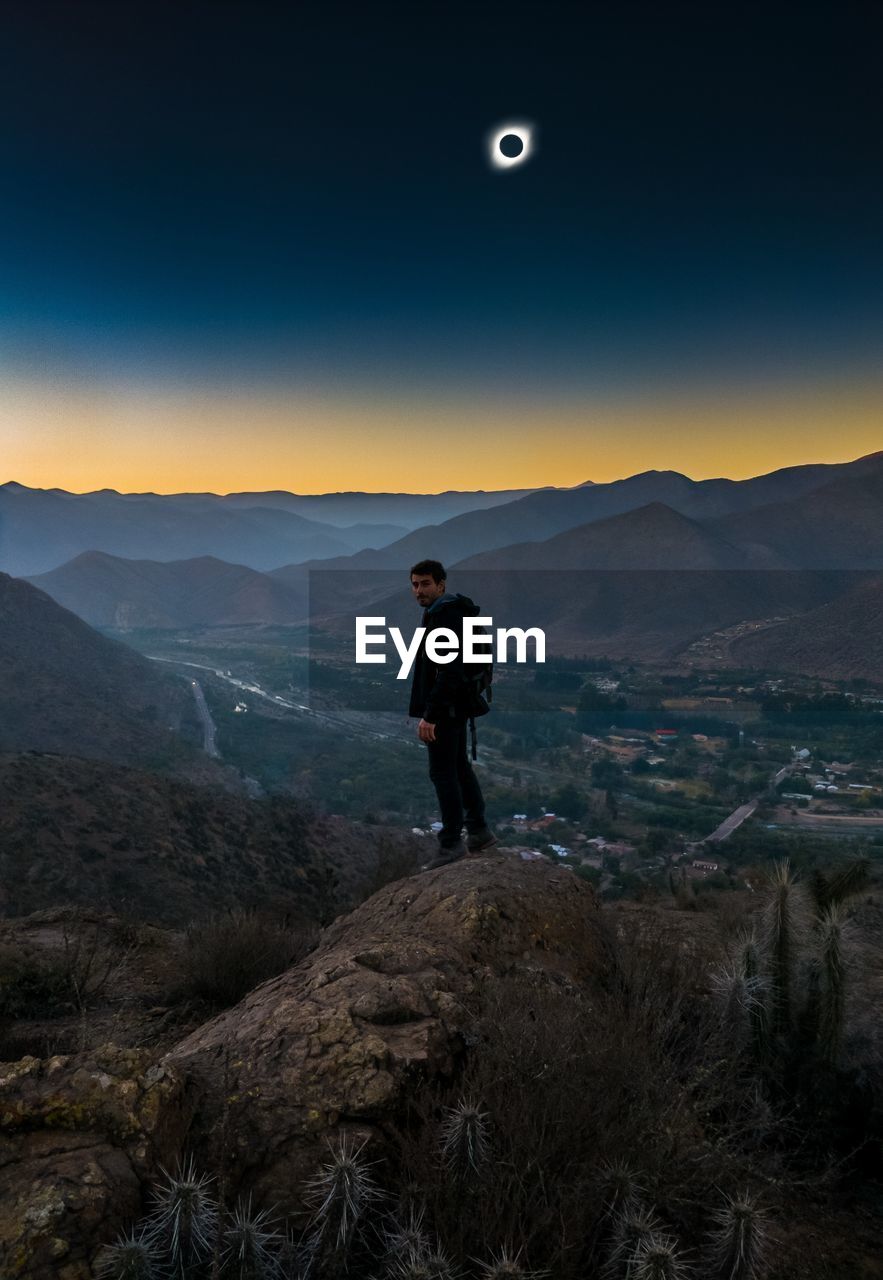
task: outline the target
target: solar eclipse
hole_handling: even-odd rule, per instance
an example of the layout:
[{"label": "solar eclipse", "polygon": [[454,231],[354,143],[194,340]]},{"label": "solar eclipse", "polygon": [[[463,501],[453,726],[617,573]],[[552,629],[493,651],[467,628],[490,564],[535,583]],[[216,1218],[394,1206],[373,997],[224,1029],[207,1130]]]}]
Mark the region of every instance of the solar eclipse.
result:
[{"label": "solar eclipse", "polygon": [[500,169],[507,169],[523,164],[535,150],[535,128],[530,122],[520,121],[510,121],[493,127],[486,135],[485,141],[489,160],[492,167]]}]

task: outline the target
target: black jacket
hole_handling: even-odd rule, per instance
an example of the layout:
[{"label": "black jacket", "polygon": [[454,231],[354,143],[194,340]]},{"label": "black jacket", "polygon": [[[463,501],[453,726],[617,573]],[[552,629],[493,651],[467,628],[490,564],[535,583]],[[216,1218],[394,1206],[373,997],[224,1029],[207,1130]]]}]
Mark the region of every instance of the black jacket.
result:
[{"label": "black jacket", "polygon": [[[462,624],[464,616],[479,616],[480,608],[470,598],[459,594],[445,593],[424,612],[423,624],[427,629],[414,662],[409,709],[409,715],[432,723],[469,714],[469,696],[463,685],[463,664],[462,660],[463,632]],[[438,628],[448,628],[458,635],[459,647],[454,661],[446,664],[432,663],[424,650],[429,632]]]}]

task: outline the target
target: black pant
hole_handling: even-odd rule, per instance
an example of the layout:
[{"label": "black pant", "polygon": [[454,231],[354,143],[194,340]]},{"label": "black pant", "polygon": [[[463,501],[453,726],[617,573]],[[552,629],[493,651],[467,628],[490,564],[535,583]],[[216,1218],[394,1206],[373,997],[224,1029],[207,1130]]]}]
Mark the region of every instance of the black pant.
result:
[{"label": "black pant", "polygon": [[450,847],[459,841],[464,823],[469,834],[479,833],[486,827],[484,801],[478,780],[469,761],[467,751],[467,719],[459,717],[438,721],[436,728],[436,741],[427,743],[429,758],[429,776],[435,787],[441,811],[442,828],[438,835],[441,847]]}]

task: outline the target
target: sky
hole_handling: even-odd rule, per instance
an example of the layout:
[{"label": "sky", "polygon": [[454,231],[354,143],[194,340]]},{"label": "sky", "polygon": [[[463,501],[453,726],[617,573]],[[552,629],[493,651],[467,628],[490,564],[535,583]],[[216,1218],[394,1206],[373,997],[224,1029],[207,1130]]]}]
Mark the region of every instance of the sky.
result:
[{"label": "sky", "polygon": [[[5,1],[0,76],[0,480],[76,491],[403,490],[485,489],[604,481],[652,468],[740,478],[796,463],[845,461],[883,446],[883,168],[879,144],[882,7],[876,3],[698,5],[665,3],[311,4]],[[502,171],[488,163],[487,132],[514,120],[534,126],[525,161]]]}]

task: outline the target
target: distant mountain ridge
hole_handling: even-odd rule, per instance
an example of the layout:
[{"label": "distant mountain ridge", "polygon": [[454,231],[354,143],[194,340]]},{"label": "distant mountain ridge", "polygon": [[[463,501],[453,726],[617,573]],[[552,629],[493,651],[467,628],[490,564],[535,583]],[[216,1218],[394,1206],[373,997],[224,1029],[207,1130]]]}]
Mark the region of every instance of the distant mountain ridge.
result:
[{"label": "distant mountain ridge", "polygon": [[[584,484],[571,489],[545,490],[416,530],[384,548],[290,564],[264,572],[207,555],[159,562],[92,551],[32,580],[93,625],[105,627],[292,624],[305,621],[310,611],[334,629],[350,626],[353,612],[384,614],[398,625],[407,625],[410,601],[404,576],[411,563],[429,554],[445,561],[457,590],[475,582],[476,598],[510,624],[545,626],[552,651],[672,657],[704,635],[742,622],[811,614],[843,596],[848,604],[862,577],[883,569],[883,451],[848,463],[794,467],[745,481],[695,481],[673,472],[648,472],[608,484]],[[809,661],[796,633],[783,625],[774,641],[774,627],[757,633],[756,643],[784,644],[791,633],[794,661]],[[830,649],[823,620],[810,630],[817,640],[814,661],[822,665]],[[509,534],[515,528],[518,536],[504,545],[474,549]],[[465,546],[469,553],[458,557],[451,549]]]},{"label": "distant mountain ridge", "polygon": [[[841,464],[814,464],[792,467],[742,481],[723,479],[694,481],[676,472],[649,471],[612,482],[562,490],[542,490],[488,511],[467,513],[439,525],[425,525],[377,551],[367,550],[323,561],[322,569],[406,568],[417,559],[430,554],[448,566],[487,551],[523,543],[545,541],[559,533],[657,503],[702,523],[729,516],[734,519],[754,509],[798,499],[836,480],[883,474],[883,452]],[[290,566],[283,566],[273,572],[286,580]],[[302,568],[320,567],[318,563],[309,561]]]},{"label": "distant mountain ridge", "polygon": [[12,481],[0,485],[0,569],[16,576],[33,576],[56,568],[84,551],[99,550],[133,559],[172,560],[208,555],[262,571],[290,563],[350,554],[365,547],[381,548],[435,512],[440,522],[459,512],[507,502],[532,490],[419,495],[401,494],[335,494],[302,496],[280,491],[263,494],[122,494],[109,488],[79,495],[59,489],[33,489]]},{"label": "distant mountain ridge", "polygon": [[255,570],[211,557],[171,561],[131,560],[98,551],[88,551],[48,573],[26,579],[93,626],[123,631],[138,627],[179,629],[196,625],[285,624],[304,619],[307,594]]},{"label": "distant mountain ridge", "polygon": [[176,559],[210,555],[264,570],[288,561],[350,553],[373,542],[380,545],[401,532],[400,525],[345,531],[309,519],[294,512],[256,505],[241,509],[216,503],[187,505],[153,495],[152,500],[105,493],[82,495],[28,489],[12,483],[0,487],[0,570],[22,577],[50,570],[87,550],[102,550],[129,558]]},{"label": "distant mountain ridge", "polygon": [[690,517],[659,501],[613,516],[592,521],[544,540],[523,542],[456,561],[456,569],[523,568],[678,569],[883,569],[883,456],[875,468],[847,474],[797,497],[716,518]]}]

